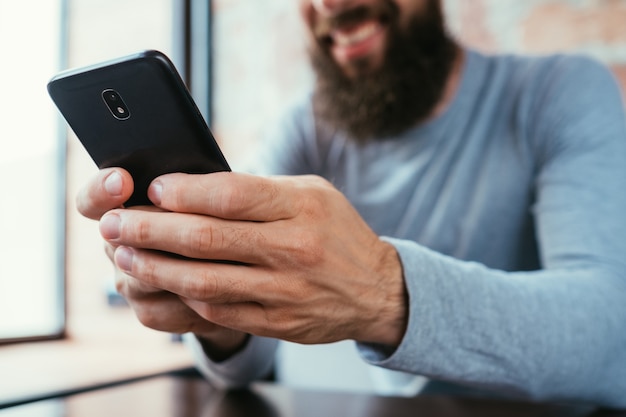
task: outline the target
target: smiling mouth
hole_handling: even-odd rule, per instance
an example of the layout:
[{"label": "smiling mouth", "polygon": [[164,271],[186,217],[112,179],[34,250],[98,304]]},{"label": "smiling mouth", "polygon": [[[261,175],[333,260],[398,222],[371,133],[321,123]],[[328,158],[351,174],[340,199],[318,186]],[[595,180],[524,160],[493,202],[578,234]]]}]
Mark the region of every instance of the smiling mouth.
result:
[{"label": "smiling mouth", "polygon": [[382,25],[376,21],[368,21],[370,22],[365,22],[361,25],[348,31],[344,30],[334,30],[329,33],[333,44],[339,47],[348,47],[353,46],[365,41],[378,33],[382,30]]},{"label": "smiling mouth", "polygon": [[364,41],[382,31],[388,23],[390,19],[390,14],[387,7],[380,6],[378,7],[361,7],[345,12],[340,15],[333,17],[320,19],[316,24],[314,28],[314,33],[319,42],[327,47],[345,47],[357,44]]}]

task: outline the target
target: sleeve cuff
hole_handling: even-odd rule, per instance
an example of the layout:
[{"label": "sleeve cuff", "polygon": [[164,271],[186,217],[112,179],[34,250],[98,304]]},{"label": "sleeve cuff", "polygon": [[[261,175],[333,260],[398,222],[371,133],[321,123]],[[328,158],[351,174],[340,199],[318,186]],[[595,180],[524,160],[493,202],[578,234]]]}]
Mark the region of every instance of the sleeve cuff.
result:
[{"label": "sleeve cuff", "polygon": [[183,335],[183,340],[192,352],[197,369],[215,386],[222,389],[244,387],[268,374],[273,367],[275,354],[279,340],[255,336],[250,336],[245,347],[227,360],[216,362],[211,361],[205,354],[200,342],[195,335],[190,333]]}]

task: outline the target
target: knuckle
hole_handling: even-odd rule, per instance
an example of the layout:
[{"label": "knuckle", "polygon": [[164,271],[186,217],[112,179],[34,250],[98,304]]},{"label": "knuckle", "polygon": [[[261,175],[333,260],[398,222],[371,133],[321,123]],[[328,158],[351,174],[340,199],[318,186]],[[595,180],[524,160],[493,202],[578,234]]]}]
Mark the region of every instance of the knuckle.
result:
[{"label": "knuckle", "polygon": [[259,182],[258,186],[259,190],[258,190],[270,203],[274,202],[279,197],[280,191],[279,184],[269,179],[264,179]]},{"label": "knuckle", "polygon": [[191,249],[193,253],[202,254],[210,253],[213,248],[221,243],[221,238],[219,232],[209,225],[204,225],[197,228],[191,228],[186,231],[187,238],[186,239],[189,243]]},{"label": "knuckle", "polygon": [[310,187],[300,193],[298,198],[300,202],[300,214],[310,220],[325,219],[329,217],[330,203],[329,193],[332,191],[324,187]]},{"label": "knuckle", "polygon": [[207,322],[209,322],[214,325],[230,327],[234,324],[241,325],[244,320],[242,320],[240,310],[236,305],[204,303],[202,306],[194,308],[195,313]]},{"label": "knuckle", "polygon": [[229,322],[230,313],[232,313],[228,307],[223,305],[217,305],[208,303],[203,305],[199,311],[196,311],[202,318],[210,322],[217,323],[222,323]]},{"label": "knuckle", "polygon": [[298,320],[291,310],[284,311],[281,309],[277,309],[279,310],[266,312],[266,322],[268,327],[271,328],[270,332],[270,336],[293,342],[302,343],[306,343],[307,325],[302,320]]},{"label": "knuckle", "polygon": [[155,264],[148,262],[142,262],[138,259],[136,263],[137,267],[137,275],[143,278],[143,280],[149,283],[156,283],[158,280],[158,271]]},{"label": "knuckle", "polygon": [[327,212],[327,207],[324,201],[322,196],[319,195],[319,193],[311,193],[302,199],[303,202],[302,213],[306,218],[311,219],[321,219],[325,217]]},{"label": "knuckle", "polygon": [[216,280],[213,277],[206,273],[204,273],[201,280],[193,281],[196,284],[192,286],[198,300],[215,301],[218,295],[219,287]]},{"label": "knuckle", "polygon": [[200,276],[186,277],[184,283],[184,293],[192,295],[194,299],[202,301],[214,301],[219,291],[217,280],[212,272],[205,269],[198,275]]},{"label": "knuckle", "polygon": [[306,266],[313,266],[323,262],[325,251],[321,237],[316,233],[312,233],[305,229],[306,230],[294,233],[291,245],[291,256],[300,264]]},{"label": "knuckle", "polygon": [[184,282],[186,294],[191,294],[193,299],[207,303],[214,303],[225,304],[234,303],[242,301],[245,290],[245,283],[235,278],[221,277],[211,267],[207,267],[193,276],[186,279],[185,284]]},{"label": "knuckle", "polygon": [[236,185],[232,179],[228,179],[227,184],[223,189],[224,193],[221,200],[221,205],[219,209],[221,213],[231,215],[236,215],[244,209],[246,201],[246,197],[244,192],[238,187]]},{"label": "knuckle", "polygon": [[333,188],[332,184],[326,179],[320,176],[316,175],[308,175],[304,178],[314,186],[320,188]]},{"label": "knuckle", "polygon": [[120,237],[119,241],[127,243],[133,246],[139,246],[150,243],[153,238],[153,232],[152,225],[149,220],[140,215],[126,213],[121,222],[120,229]]},{"label": "knuckle", "polygon": [[152,231],[151,224],[147,221],[141,219],[137,219],[133,224],[132,228],[134,229],[132,233],[139,244],[144,244],[150,242],[152,235]]},{"label": "knuckle", "polygon": [[[137,282],[137,286],[145,284],[153,286],[158,286],[160,277],[159,274],[159,269],[156,264],[149,255],[145,256],[146,254],[136,251],[133,259],[132,268],[132,272],[128,278],[129,281]],[[119,273],[124,274],[124,271]]]}]

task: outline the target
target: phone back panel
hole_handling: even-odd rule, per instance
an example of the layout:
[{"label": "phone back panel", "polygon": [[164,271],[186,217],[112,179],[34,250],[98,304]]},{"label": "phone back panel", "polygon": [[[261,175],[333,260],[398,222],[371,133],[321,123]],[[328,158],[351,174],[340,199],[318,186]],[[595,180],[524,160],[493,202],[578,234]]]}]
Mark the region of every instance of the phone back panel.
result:
[{"label": "phone back panel", "polygon": [[[180,172],[197,174],[231,170],[224,157],[180,77],[167,57],[156,51],[145,51],[138,54],[90,67],[61,73],[48,83],[49,94],[70,126],[99,168],[122,167],[129,171],[135,183],[135,192],[125,205],[150,204],[147,195],[147,187],[154,178],[165,173]],[[125,105],[126,119],[116,118],[103,97],[105,91],[116,91]]]}]

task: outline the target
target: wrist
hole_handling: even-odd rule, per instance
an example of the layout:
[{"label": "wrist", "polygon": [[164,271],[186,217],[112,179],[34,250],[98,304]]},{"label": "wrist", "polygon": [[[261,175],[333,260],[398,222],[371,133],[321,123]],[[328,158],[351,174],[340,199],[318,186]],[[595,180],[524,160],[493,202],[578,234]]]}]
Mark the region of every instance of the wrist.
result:
[{"label": "wrist", "polygon": [[374,343],[396,348],[400,344],[405,334],[408,322],[408,292],[405,285],[403,270],[400,258],[394,246],[386,242],[381,241],[382,247],[381,254],[373,270],[378,279],[378,291],[372,303],[371,320],[366,328],[365,337],[359,342]]},{"label": "wrist", "polygon": [[214,362],[220,362],[228,359],[245,348],[249,338],[248,334],[234,330],[228,329],[221,329],[221,330],[209,333],[194,333],[207,357]]}]

